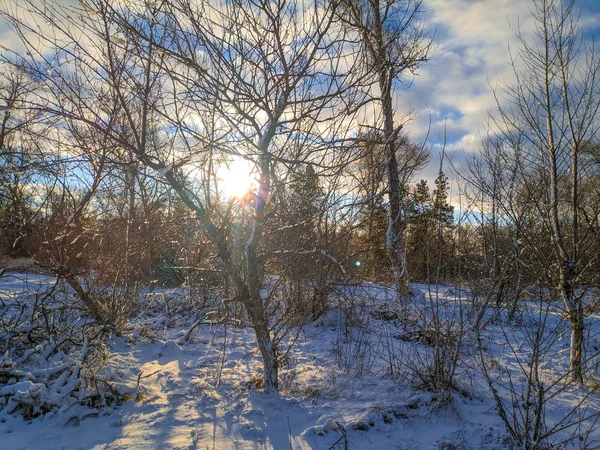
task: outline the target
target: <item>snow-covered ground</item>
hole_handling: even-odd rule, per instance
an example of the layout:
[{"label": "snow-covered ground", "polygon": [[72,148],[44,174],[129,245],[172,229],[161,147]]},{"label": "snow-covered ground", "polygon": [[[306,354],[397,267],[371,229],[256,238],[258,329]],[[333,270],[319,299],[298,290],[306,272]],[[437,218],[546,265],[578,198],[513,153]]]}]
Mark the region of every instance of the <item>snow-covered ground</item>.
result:
[{"label": "snow-covered ground", "polygon": [[[124,389],[134,393],[135,400],[97,410],[79,407],[65,408],[26,421],[19,413],[0,415],[0,449],[264,449],[509,449],[509,437],[476,357],[485,353],[493,363],[488,366],[506,403],[518,409],[520,400],[501,390],[502,382],[510,383],[520,393],[526,381],[529,330],[539,305],[530,304],[528,312],[521,313],[520,326],[508,325],[503,314],[487,313],[483,319],[490,323],[478,340],[469,327],[476,316],[469,298],[460,299],[455,289],[446,286],[430,296],[427,286],[414,286],[423,293],[417,297],[415,310],[422,312],[425,323],[439,309],[440,325],[458,334],[461,325],[466,337],[461,342],[453,392],[441,394],[419,388],[417,373],[436,350],[414,331],[420,329],[417,322],[409,333],[395,320],[385,320],[371,312],[382,309],[390,300],[387,289],[373,285],[361,288],[351,295],[352,306],[342,302],[324,317],[304,327],[280,371],[280,393],[265,394],[255,386],[262,370],[251,329],[206,322],[196,328],[189,343],[182,339],[194,318],[167,321],[147,313],[122,336],[109,338],[109,359],[103,373]],[[549,317],[549,332],[549,355],[542,372],[549,383],[560,378],[568,358],[568,335],[554,316]],[[545,414],[549,428],[570,413],[585,390],[557,383],[556,396],[547,402]],[[53,281],[40,275],[8,274],[0,278],[0,299],[9,303],[25,289],[46,289]],[[590,427],[589,421],[579,428],[569,427],[549,439],[557,443],[575,433],[578,438],[571,441],[570,449],[600,443],[600,430],[583,435]],[[599,411],[600,397],[593,393],[575,413]],[[595,318],[589,320],[590,346],[598,345],[593,331],[599,327]]]}]

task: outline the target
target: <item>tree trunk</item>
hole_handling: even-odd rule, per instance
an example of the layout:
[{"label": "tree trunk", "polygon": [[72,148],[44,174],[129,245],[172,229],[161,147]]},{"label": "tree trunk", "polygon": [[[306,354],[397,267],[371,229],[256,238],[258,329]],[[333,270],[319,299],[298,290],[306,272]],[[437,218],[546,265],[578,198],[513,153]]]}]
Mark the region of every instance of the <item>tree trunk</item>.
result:
[{"label": "tree trunk", "polygon": [[277,349],[271,338],[266,317],[264,312],[261,298],[257,299],[251,299],[246,306],[252,325],[256,335],[258,346],[262,356],[264,369],[263,380],[263,387],[266,392],[278,391],[278,360]]},{"label": "tree trunk", "polygon": [[571,331],[570,348],[569,375],[570,380],[576,383],[583,383],[584,365],[583,357],[584,337],[584,314],[582,302],[577,299],[573,288],[574,275],[574,271],[570,264],[566,263],[561,267],[561,292],[566,308],[568,312]]},{"label": "tree trunk", "polygon": [[104,316],[102,307],[89,295],[81,285],[80,281],[73,275],[69,273],[65,274],[59,274],[59,276],[64,276],[65,281],[69,284],[74,291],[87,308],[90,314],[98,323],[103,324],[104,322]]},{"label": "tree trunk", "polygon": [[572,314],[570,321],[571,327],[570,354],[570,360],[569,369],[571,381],[578,383],[583,383],[583,370],[584,372],[583,355],[584,329],[583,312],[584,311],[580,304]]},{"label": "tree trunk", "polygon": [[278,362],[277,349],[271,337],[268,320],[264,307],[261,293],[262,279],[259,259],[257,253],[257,247],[263,233],[265,218],[265,211],[270,189],[269,159],[267,150],[270,139],[274,133],[274,129],[271,124],[267,133],[263,136],[259,145],[263,152],[260,158],[260,167],[261,179],[258,190],[254,210],[254,221],[251,235],[246,244],[246,261],[248,297],[245,305],[254,330],[256,335],[258,346],[263,358],[264,366],[264,390],[268,392],[278,389]]},{"label": "tree trunk", "polygon": [[577,299],[574,291],[575,273],[572,261],[563,261],[560,270],[560,290],[567,313],[567,317],[569,321],[571,330],[570,349],[569,374],[570,380],[576,383],[583,383],[584,362],[583,359],[584,337],[584,317],[583,304],[581,300]]},{"label": "tree trunk", "polygon": [[402,240],[404,232],[404,216],[401,203],[403,195],[396,155],[396,136],[398,131],[394,127],[394,114],[392,100],[392,85],[391,72],[387,71],[382,77],[385,80],[380,83],[382,90],[382,108],[385,122],[384,131],[387,173],[388,177],[389,214],[389,222],[386,239],[386,243],[394,278],[394,282],[397,298],[402,309],[403,318],[406,319],[408,297],[410,293],[408,274],[405,257],[402,247]]},{"label": "tree trunk", "polygon": [[257,341],[264,363],[264,373],[263,386],[265,391],[278,391],[278,360],[277,349],[272,340],[260,290],[259,264],[255,249],[250,243],[247,247],[246,257],[247,255],[248,287],[249,291],[247,300],[244,303],[253,328],[255,332]]}]

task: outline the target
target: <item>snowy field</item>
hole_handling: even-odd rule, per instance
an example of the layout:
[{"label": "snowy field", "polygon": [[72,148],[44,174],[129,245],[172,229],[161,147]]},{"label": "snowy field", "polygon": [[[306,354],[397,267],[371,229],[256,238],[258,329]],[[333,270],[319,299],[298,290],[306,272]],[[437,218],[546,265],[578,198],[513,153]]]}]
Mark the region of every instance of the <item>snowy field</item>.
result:
[{"label": "snowy field", "polygon": [[[600,432],[594,426],[600,406],[600,396],[583,387],[568,386],[562,377],[568,361],[568,331],[551,308],[545,317],[544,306],[530,301],[509,324],[505,311],[477,306],[468,294],[447,286],[434,291],[423,285],[414,285],[413,320],[404,328],[390,311],[390,292],[384,287],[368,285],[333,299],[330,313],[290,335],[296,343],[281,364],[279,393],[265,394],[256,386],[262,371],[252,329],[228,323],[211,322],[211,311],[164,313],[164,308],[186,294],[180,290],[165,290],[146,297],[152,304],[119,337],[109,336],[100,375],[113,390],[128,394],[125,401],[82,405],[83,387],[72,389],[78,365],[77,356],[88,348],[63,353],[55,342],[38,344],[24,354],[0,356],[0,422],[0,449],[464,449],[510,449],[510,435],[498,411],[498,397],[502,400],[506,411],[515,413],[515,424],[529,408],[526,392],[532,345],[544,350],[537,375],[546,390],[543,413],[549,442],[560,448],[595,448],[600,446]],[[53,280],[40,275],[9,273],[0,278],[3,318],[16,317],[54,285]],[[428,377],[434,357],[456,361],[446,367],[453,374],[451,387],[434,388]],[[598,322],[593,315],[588,324],[589,355],[596,351]],[[10,396],[32,402],[33,414],[28,415],[11,406]],[[201,324],[194,328],[187,343],[184,337],[200,313]],[[535,325],[541,314],[546,324],[540,337]],[[445,334],[444,345],[432,339],[431,331]],[[68,291],[55,286],[54,296],[70,297]],[[51,407],[35,410],[46,401]],[[475,333],[476,322],[483,331]],[[495,400],[490,386],[499,395]]]}]

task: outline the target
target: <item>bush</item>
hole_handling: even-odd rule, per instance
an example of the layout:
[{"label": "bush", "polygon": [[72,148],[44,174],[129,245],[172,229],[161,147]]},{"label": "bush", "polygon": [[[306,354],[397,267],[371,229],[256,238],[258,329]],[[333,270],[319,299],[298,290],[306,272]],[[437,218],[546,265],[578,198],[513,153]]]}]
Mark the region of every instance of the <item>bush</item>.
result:
[{"label": "bush", "polygon": [[131,396],[118,391],[112,383],[102,377],[102,370],[108,358],[108,352],[105,345],[107,328],[89,319],[81,307],[72,307],[77,304],[67,289],[60,284],[54,283],[48,288],[29,286],[29,289],[9,299],[0,301],[0,355],[0,410],[0,420],[6,420],[6,416],[19,414],[28,419],[50,413],[67,413],[76,416],[77,408],[70,409],[75,405],[95,408],[121,403]]}]

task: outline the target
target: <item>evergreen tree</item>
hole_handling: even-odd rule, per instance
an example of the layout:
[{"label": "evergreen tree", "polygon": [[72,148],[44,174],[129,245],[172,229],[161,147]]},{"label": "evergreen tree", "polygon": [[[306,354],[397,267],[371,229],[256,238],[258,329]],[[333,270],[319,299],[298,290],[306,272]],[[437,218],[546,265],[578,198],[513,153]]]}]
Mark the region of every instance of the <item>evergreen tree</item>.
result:
[{"label": "evergreen tree", "polygon": [[290,187],[287,205],[286,218],[289,224],[294,226],[296,235],[294,244],[301,249],[315,248],[317,238],[317,233],[316,229],[320,208],[320,202],[323,196],[318,178],[312,165],[308,164],[304,171],[294,174]]},{"label": "evergreen tree", "polygon": [[408,265],[412,279],[416,281],[426,281],[427,275],[427,249],[431,239],[432,227],[432,214],[433,210],[432,199],[428,184],[426,180],[421,180],[414,188],[410,203],[408,218],[406,245],[406,250]]},{"label": "evergreen tree", "polygon": [[449,227],[453,225],[454,221],[454,207],[448,203],[449,186],[447,178],[441,168],[435,181],[435,187],[433,194],[433,215],[436,223]]},{"label": "evergreen tree", "polygon": [[453,243],[454,207],[448,203],[449,191],[449,186],[448,179],[441,168],[435,181],[435,188],[433,194],[433,221],[435,228],[431,250],[432,261],[430,263],[430,267],[435,269],[435,272],[430,272],[429,281],[442,282],[448,281],[452,275],[453,261]]},{"label": "evergreen tree", "polygon": [[293,277],[309,275],[314,269],[316,256],[311,250],[318,248],[318,223],[323,195],[318,176],[311,165],[307,165],[304,170],[299,170],[293,174],[290,181],[286,185],[280,186],[278,191],[279,201],[278,207],[271,212],[269,219],[269,233],[265,238],[264,247],[266,252],[274,255],[272,264],[274,269]]},{"label": "evergreen tree", "polygon": [[391,279],[391,267],[386,245],[386,232],[389,222],[388,215],[388,211],[383,197],[378,197],[368,204],[361,214],[358,241],[358,252],[357,256],[360,263],[360,276],[368,279],[380,281],[387,281]]},{"label": "evergreen tree", "polygon": [[448,279],[452,267],[453,243],[452,233],[454,220],[453,215],[454,209],[449,203],[449,181],[441,169],[435,181],[435,188],[431,194],[427,180],[422,180],[413,187],[407,220],[406,252],[411,276],[415,281],[428,282],[435,282]]}]

